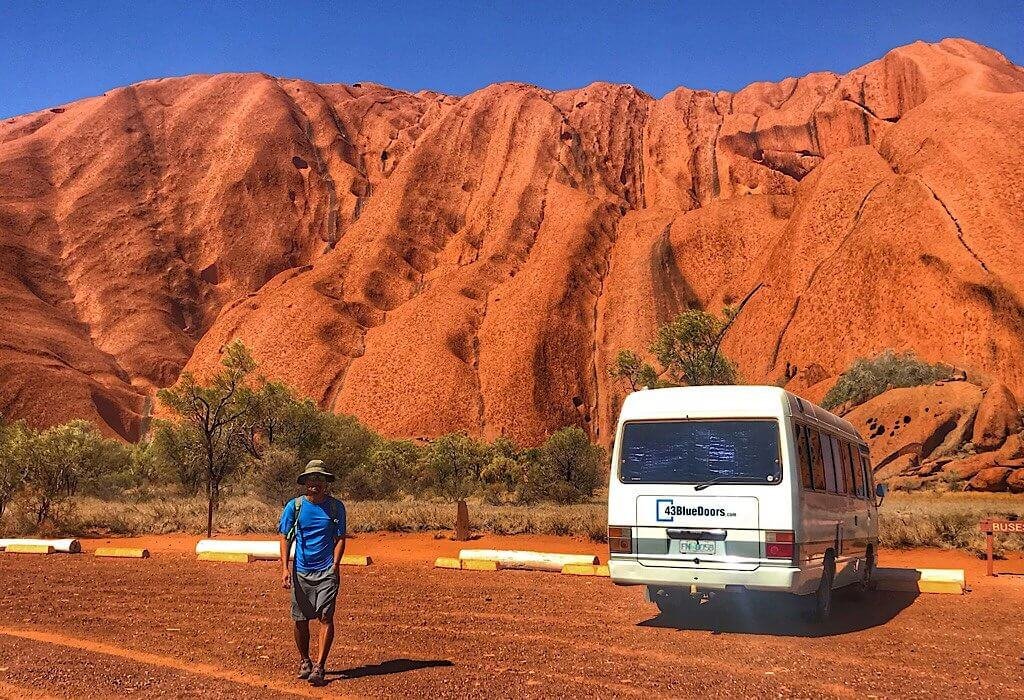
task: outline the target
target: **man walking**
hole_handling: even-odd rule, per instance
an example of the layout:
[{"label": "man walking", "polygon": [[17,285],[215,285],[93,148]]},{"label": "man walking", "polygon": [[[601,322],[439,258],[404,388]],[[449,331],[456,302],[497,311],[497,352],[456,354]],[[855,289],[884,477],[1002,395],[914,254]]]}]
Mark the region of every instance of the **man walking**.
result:
[{"label": "man walking", "polygon": [[[305,496],[298,497],[286,504],[279,523],[283,587],[292,590],[291,602],[295,641],[301,659],[298,677],[318,686],[324,684],[325,667],[334,636],[334,614],[340,579],[339,566],[345,550],[346,512],[343,503],[328,494],[328,485],[335,477],[325,469],[322,460],[311,460],[298,478],[298,484],[305,486]],[[309,654],[310,638],[309,622],[312,618],[320,621],[320,648],[318,662],[313,664]],[[295,545],[294,563],[288,564],[292,541]]]}]

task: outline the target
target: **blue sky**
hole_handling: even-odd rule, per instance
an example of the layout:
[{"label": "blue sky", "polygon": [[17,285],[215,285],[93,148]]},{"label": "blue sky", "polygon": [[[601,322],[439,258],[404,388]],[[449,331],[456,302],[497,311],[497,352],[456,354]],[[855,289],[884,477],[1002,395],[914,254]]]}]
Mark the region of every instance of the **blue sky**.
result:
[{"label": "blue sky", "polygon": [[495,81],[514,80],[560,89],[583,86],[597,80],[631,83],[658,97],[677,86],[734,90],[756,80],[776,80],[817,70],[847,71],[882,55],[889,49],[919,39],[934,41],[947,36],[963,36],[998,49],[1016,63],[1024,64],[1024,2],[976,0],[968,2],[729,2],[678,0],[674,2],[529,2],[300,2],[177,2],[97,0],[93,2],[39,2],[0,0],[0,117],[42,109],[144,79],[202,72],[257,71],[324,82],[372,81],[407,90],[432,89],[461,96]]}]

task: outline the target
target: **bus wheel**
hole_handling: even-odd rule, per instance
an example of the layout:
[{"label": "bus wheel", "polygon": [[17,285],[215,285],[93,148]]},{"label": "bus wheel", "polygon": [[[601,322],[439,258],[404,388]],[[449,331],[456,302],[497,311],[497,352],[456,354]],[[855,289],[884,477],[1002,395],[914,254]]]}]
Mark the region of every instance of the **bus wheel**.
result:
[{"label": "bus wheel", "polygon": [[861,578],[857,585],[856,589],[858,593],[863,594],[875,589],[875,583],[874,576],[877,565],[877,555],[873,546],[868,546],[864,563],[864,570]]},{"label": "bus wheel", "polygon": [[648,597],[657,607],[660,614],[670,618],[682,615],[691,604],[690,597],[687,591],[673,589],[669,588],[661,589],[649,587]]},{"label": "bus wheel", "polygon": [[819,622],[824,622],[828,620],[831,615],[833,600],[833,588],[835,573],[835,568],[834,555],[828,553],[824,561],[823,571],[815,597],[815,611],[816,617]]}]

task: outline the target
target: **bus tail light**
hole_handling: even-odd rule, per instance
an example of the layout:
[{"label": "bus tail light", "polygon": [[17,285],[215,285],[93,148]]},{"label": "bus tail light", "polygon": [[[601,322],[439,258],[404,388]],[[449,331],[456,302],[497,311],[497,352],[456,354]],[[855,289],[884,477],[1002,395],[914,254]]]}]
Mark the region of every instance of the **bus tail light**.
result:
[{"label": "bus tail light", "polygon": [[609,552],[612,554],[631,554],[633,551],[631,533],[631,527],[616,527],[608,526],[608,538]]},{"label": "bus tail light", "polygon": [[794,533],[791,531],[766,531],[766,557],[770,559],[782,559],[793,560],[796,547]]}]

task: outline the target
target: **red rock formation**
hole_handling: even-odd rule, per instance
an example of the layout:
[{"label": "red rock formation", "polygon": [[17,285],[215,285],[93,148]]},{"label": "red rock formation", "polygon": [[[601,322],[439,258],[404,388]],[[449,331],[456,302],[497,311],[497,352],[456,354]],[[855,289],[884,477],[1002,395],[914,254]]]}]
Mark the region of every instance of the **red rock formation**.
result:
[{"label": "red rock formation", "polygon": [[46,423],[84,415],[129,438],[136,435],[153,388],[170,384],[185,365],[200,372],[213,366],[222,343],[238,336],[251,346],[263,370],[336,410],[352,412],[386,433],[417,436],[457,429],[533,442],[568,422],[580,424],[605,443],[623,391],[608,378],[607,367],[618,348],[645,349],[658,324],[687,306],[716,310],[756,290],[724,343],[749,382],[773,382],[787,374],[796,390],[837,375],[856,358],[892,348],[995,375],[1017,394],[1024,392],[1024,246],[1022,148],[1024,141],[1024,72],[993,51],[960,39],[903,47],[845,76],[821,73],[719,93],[678,89],[658,101],[631,87],[603,84],[558,93],[520,84],[496,84],[463,98],[398,92],[374,85],[320,85],[259,75],[217,75],[152,81],[0,124],[0,411]]},{"label": "red rock formation", "polygon": [[995,384],[988,389],[980,404],[974,424],[972,442],[980,449],[991,450],[1000,447],[1009,435],[1021,430],[1021,418],[1015,398],[1003,384]]},{"label": "red rock formation", "polygon": [[982,469],[967,483],[970,490],[983,491],[1004,491],[1007,487],[1007,481],[1013,470],[1006,467],[995,466]]},{"label": "red rock formation", "polygon": [[903,463],[912,466],[928,458],[933,459],[949,455],[970,438],[970,430],[983,395],[977,386],[964,382],[950,382],[940,384],[890,390],[862,404],[843,416],[869,441],[873,468],[884,478],[900,474],[903,470],[884,470],[888,464],[905,455],[912,454],[916,460]]}]

